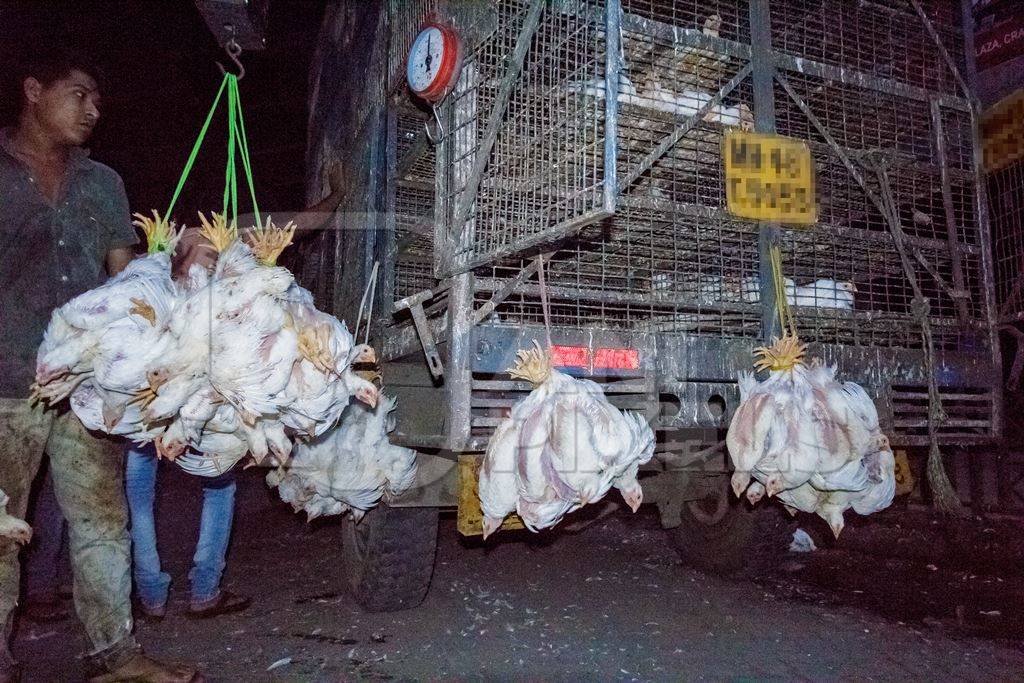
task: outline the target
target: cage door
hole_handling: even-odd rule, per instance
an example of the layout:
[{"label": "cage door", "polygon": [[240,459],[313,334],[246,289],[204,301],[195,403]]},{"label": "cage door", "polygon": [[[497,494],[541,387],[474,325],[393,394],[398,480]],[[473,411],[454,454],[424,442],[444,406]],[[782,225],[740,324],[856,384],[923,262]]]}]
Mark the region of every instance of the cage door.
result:
[{"label": "cage door", "polygon": [[470,32],[476,39],[468,46],[459,82],[438,112],[442,138],[438,147],[435,274],[442,278],[553,242],[612,214],[615,207],[615,129],[619,66],[619,0],[499,0],[490,26]]}]

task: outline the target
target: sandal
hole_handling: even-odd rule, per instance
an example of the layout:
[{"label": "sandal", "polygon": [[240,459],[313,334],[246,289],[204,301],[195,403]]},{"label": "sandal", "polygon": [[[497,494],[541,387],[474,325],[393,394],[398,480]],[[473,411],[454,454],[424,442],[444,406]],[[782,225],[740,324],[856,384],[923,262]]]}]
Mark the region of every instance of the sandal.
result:
[{"label": "sandal", "polygon": [[240,612],[248,608],[252,601],[250,597],[235,594],[229,591],[221,591],[216,598],[201,604],[201,606],[191,605],[187,614],[190,618],[202,619]]}]

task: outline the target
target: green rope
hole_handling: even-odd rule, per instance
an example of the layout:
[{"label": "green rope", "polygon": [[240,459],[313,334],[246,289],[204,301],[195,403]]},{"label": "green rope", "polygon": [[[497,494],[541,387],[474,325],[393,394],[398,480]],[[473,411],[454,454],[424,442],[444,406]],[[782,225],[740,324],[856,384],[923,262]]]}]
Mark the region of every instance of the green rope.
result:
[{"label": "green rope", "polygon": [[238,224],[238,178],[236,156],[240,157],[256,220],[260,222],[250,155],[246,136],[237,76],[226,73],[212,105],[186,163],[165,216],[169,217],[180,196],[181,192],[194,165],[224,91],[227,90],[228,124],[227,156],[222,211],[230,226]]},{"label": "green rope", "polygon": [[235,78],[232,82],[232,84],[236,92],[236,111],[238,122],[237,126],[240,151],[247,182],[253,207],[253,211],[256,218],[257,224],[261,224],[261,218],[257,203],[249,152],[242,111],[240,96],[238,89],[238,82]]},{"label": "green rope", "polygon": [[195,162],[220,99],[229,80],[230,74],[226,74],[222,82],[212,105],[190,154],[179,180],[169,206],[164,215],[168,220]]},{"label": "green rope", "polygon": [[[227,157],[225,176],[225,185],[223,201],[223,213],[224,217],[232,216],[229,225],[237,225],[237,175],[235,163],[235,154],[237,133],[234,113],[237,107],[235,83],[233,77],[229,77],[228,98],[228,134]],[[228,214],[229,204],[232,211]]]}]

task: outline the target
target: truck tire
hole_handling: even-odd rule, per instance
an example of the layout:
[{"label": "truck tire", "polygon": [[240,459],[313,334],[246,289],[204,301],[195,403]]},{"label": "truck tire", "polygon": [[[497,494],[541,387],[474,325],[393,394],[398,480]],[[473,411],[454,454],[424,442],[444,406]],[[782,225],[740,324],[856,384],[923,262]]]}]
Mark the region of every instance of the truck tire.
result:
[{"label": "truck tire", "polygon": [[[685,563],[705,571],[722,573],[735,571],[745,566],[749,555],[757,520],[755,513],[744,501],[738,501],[724,488],[721,495],[704,500],[685,502],[682,506],[680,526],[667,530],[671,542]],[[723,477],[725,488],[728,485],[728,477]]]},{"label": "truck tire", "polygon": [[439,512],[437,508],[393,508],[382,504],[371,510],[357,523],[346,517],[343,521],[342,565],[349,592],[361,607],[370,612],[385,612],[402,610],[418,606],[426,596],[433,572],[437,541]]}]

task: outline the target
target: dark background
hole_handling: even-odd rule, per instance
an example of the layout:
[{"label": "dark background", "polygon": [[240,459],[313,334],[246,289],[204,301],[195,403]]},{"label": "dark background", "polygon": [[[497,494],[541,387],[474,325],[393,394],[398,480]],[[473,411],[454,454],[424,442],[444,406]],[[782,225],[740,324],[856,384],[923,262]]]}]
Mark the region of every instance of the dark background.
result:
[{"label": "dark background", "polygon": [[[234,69],[191,0],[90,0],[71,3],[42,0],[0,0],[0,119],[5,126],[14,122],[19,94],[12,64],[27,50],[63,44],[91,58],[103,72],[104,84],[100,124],[89,144],[94,158],[113,167],[124,179],[133,211],[165,210],[182,169],[221,80],[217,60]],[[240,88],[260,210],[291,211],[302,209],[307,117],[308,68],[326,2],[314,0],[278,0],[270,4],[266,50],[246,52],[241,57],[247,71]],[[179,220],[195,223],[195,211],[221,210],[226,139],[226,104],[223,100],[175,214]]]}]

